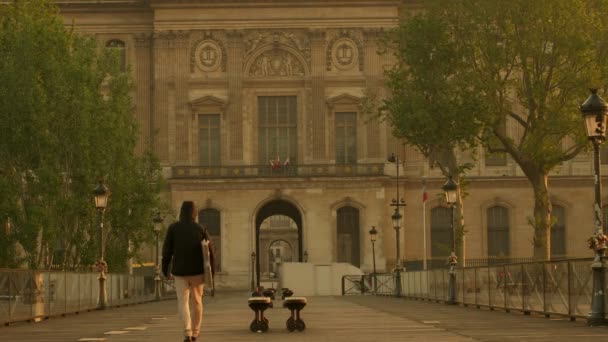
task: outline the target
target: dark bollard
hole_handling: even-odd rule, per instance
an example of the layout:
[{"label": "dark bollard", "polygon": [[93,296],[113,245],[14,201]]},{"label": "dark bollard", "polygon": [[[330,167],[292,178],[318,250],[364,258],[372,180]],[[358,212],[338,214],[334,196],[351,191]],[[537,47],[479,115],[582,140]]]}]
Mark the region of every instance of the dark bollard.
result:
[{"label": "dark bollard", "polygon": [[268,288],[270,289],[266,289],[262,292],[265,297],[268,297],[272,299],[270,300],[275,300],[275,294],[276,290],[273,288]]},{"label": "dark bollard", "polygon": [[305,297],[289,297],[284,300],[283,306],[290,310],[291,314],[289,318],[286,323],[288,331],[292,332],[297,329],[299,331],[305,330],[306,326],[304,322],[300,316],[300,311],[306,306],[307,302]]},{"label": "dark bollard", "polygon": [[248,299],[248,304],[250,308],[254,311],[255,315],[254,319],[250,325],[250,330],[253,332],[264,332],[268,331],[269,327],[269,323],[268,319],[264,315],[264,311],[271,307],[272,302],[269,297],[252,297]]},{"label": "dark bollard", "polygon": [[282,288],[282,300],[286,300],[284,299],[290,297],[293,295],[293,291],[287,288]]}]

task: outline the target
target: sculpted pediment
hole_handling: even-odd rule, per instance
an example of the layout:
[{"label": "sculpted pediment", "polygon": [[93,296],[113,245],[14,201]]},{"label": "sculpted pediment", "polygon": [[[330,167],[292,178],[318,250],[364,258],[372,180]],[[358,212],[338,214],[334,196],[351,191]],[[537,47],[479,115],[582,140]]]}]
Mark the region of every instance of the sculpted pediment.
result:
[{"label": "sculpted pediment", "polygon": [[228,103],[228,102],[220,98],[211,95],[207,95],[196,99],[190,102],[190,106],[194,109],[206,107],[206,108],[213,107],[218,108],[222,110],[224,110],[224,109]]},{"label": "sculpted pediment", "polygon": [[329,107],[333,107],[337,105],[358,105],[360,104],[362,99],[359,97],[345,93],[338,95],[327,99],[326,101]]}]

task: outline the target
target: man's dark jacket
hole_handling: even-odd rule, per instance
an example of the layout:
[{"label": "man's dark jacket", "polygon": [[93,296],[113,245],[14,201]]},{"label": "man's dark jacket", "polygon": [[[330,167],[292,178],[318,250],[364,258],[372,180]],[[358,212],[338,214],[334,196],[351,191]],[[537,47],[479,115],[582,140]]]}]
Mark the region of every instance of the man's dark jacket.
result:
[{"label": "man's dark jacket", "polygon": [[[162,263],[162,271],[166,278],[170,273],[176,276],[184,276],[199,275],[204,273],[204,263],[201,242],[204,239],[208,239],[206,232],[200,225],[195,222],[187,222],[182,221],[171,224],[168,230],[163,246]],[[210,247],[210,260],[212,268],[214,264],[213,255]],[[169,269],[171,264],[171,271]]]}]

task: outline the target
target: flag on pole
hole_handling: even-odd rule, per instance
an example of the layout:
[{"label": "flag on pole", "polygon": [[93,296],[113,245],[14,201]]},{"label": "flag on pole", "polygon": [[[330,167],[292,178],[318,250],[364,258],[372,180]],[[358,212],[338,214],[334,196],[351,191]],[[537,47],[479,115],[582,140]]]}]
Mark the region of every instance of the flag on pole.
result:
[{"label": "flag on pole", "polygon": [[423,203],[427,201],[428,199],[428,195],[426,187],[426,179],[423,179],[422,182],[423,187],[422,188],[422,201]]},{"label": "flag on pole", "polygon": [[275,160],[270,160],[271,169],[275,170],[276,169],[280,169],[282,166],[281,161],[279,156],[277,154],[277,159]]}]

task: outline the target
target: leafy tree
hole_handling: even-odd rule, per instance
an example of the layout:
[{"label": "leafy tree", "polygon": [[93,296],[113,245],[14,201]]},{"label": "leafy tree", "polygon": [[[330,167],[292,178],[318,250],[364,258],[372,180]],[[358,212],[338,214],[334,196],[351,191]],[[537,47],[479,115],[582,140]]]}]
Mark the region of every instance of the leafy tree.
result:
[{"label": "leafy tree", "polygon": [[[431,125],[436,130],[470,144],[476,136],[489,150],[506,152],[519,166],[532,185],[535,200],[534,216],[530,221],[534,228],[534,257],[546,259],[550,257],[551,204],[548,183],[549,172],[561,163],[575,157],[586,145],[580,114],[577,107],[587,96],[587,87],[605,85],[599,81],[606,73],[606,26],[604,22],[608,4],[602,1],[588,0],[553,1],[549,0],[528,1],[524,0],[502,1],[467,0],[458,1],[436,0],[424,11],[404,20],[394,41],[401,50],[397,54],[399,65],[388,74],[394,88],[402,87],[403,102],[415,104],[404,110],[399,106],[392,111],[397,132],[415,142],[423,134],[415,132]],[[421,101],[444,102],[444,107],[429,110],[429,104]],[[418,116],[424,123],[414,126],[406,123],[413,122],[412,116]],[[448,93],[444,98],[434,97],[436,93]],[[462,103],[453,100],[463,98]]]},{"label": "leafy tree", "polygon": [[112,255],[110,267],[123,267],[128,256],[115,241],[134,241],[136,246],[150,236],[152,211],[159,206],[160,177],[158,164],[149,152],[139,158],[133,154],[138,131],[133,116],[130,96],[131,82],[128,73],[120,72],[118,56],[110,51],[100,51],[94,38],[77,34],[66,28],[58,10],[50,0],[14,1],[0,7],[0,83],[0,157],[0,213],[11,218],[14,228],[9,236],[4,233],[0,243],[10,247],[17,242],[25,252],[0,254],[0,265],[12,265],[25,263],[34,268],[52,264],[83,265],[92,264],[99,254],[99,230],[91,193],[97,179],[104,178],[114,192],[106,216],[106,232],[107,248]]},{"label": "leafy tree", "polygon": [[386,70],[387,87],[390,91],[390,95],[381,107],[381,112],[393,127],[393,134],[397,137],[404,138],[407,143],[414,146],[434,165],[440,168],[444,176],[453,176],[461,188],[458,204],[457,244],[458,254],[462,256],[462,237],[464,233],[464,209],[462,199],[466,182],[464,177],[465,171],[472,166],[467,163],[459,163],[456,156],[456,149],[466,150],[475,147],[478,141],[477,136],[483,126],[483,120],[475,116],[485,104],[478,97],[477,90],[470,86],[466,62],[458,54],[458,46],[452,39],[448,28],[440,17],[422,14],[414,16],[403,21],[399,28],[389,33],[386,40],[386,51],[391,51],[397,61],[393,68]]}]

